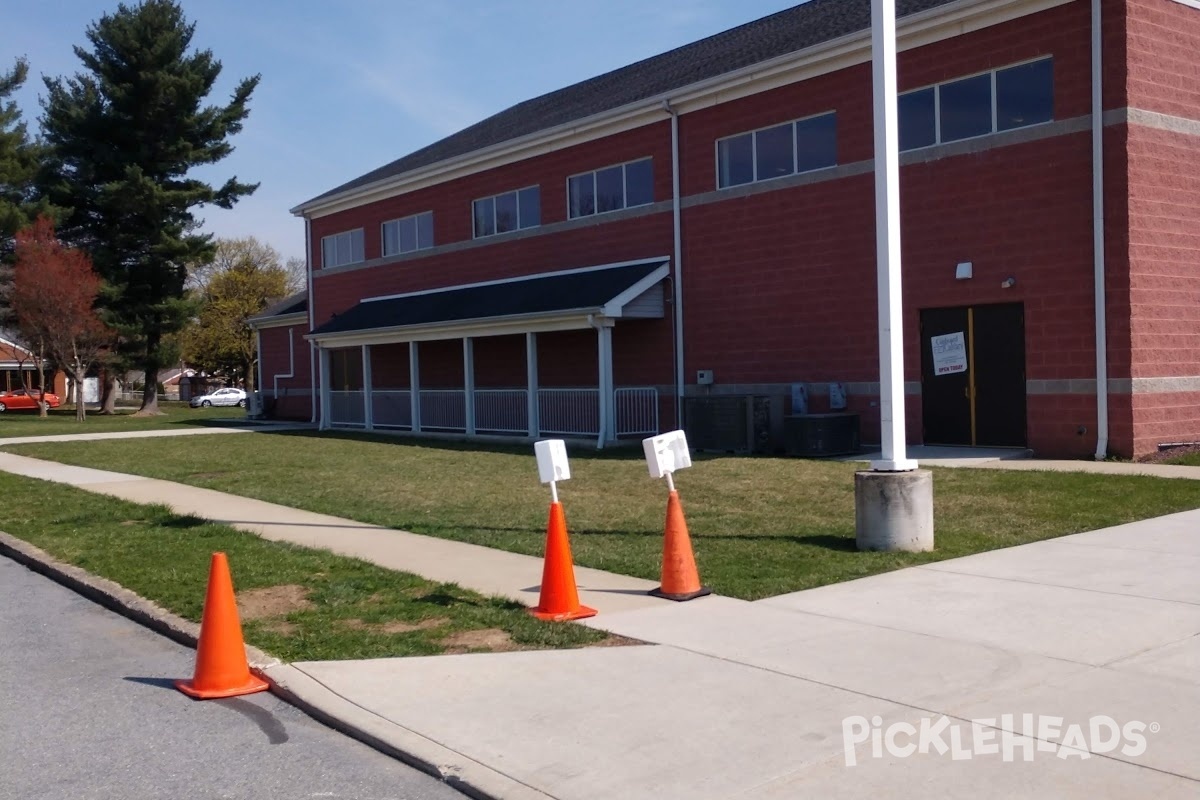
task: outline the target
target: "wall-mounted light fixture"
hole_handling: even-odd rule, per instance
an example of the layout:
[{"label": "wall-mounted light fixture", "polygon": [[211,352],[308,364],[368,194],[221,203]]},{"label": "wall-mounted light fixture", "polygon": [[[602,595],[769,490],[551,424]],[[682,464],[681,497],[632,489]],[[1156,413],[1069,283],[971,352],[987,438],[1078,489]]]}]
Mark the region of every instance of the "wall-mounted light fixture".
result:
[{"label": "wall-mounted light fixture", "polygon": [[1017,282],[1015,277],[1010,276],[1002,281],[1001,286],[1002,289],[1009,289],[1015,286]]},{"label": "wall-mounted light fixture", "polygon": [[973,262],[962,262],[957,264],[955,276],[957,280],[965,280],[973,278]]}]

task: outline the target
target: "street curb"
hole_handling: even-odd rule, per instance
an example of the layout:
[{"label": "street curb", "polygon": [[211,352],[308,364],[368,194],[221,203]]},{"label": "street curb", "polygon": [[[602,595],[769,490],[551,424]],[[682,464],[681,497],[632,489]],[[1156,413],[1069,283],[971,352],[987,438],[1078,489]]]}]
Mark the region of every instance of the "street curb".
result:
[{"label": "street curb", "polygon": [[[554,800],[550,796],[348,701],[296,667],[247,645],[247,659],[254,673],[268,681],[272,693],[322,723],[443,782],[474,800]],[[174,641],[194,649],[198,642],[200,626],[171,612],[116,583],[59,560],[34,545],[0,531],[0,555],[5,556],[87,598]]]},{"label": "street curb", "polygon": [[476,800],[554,800],[553,797],[424,736],[376,714],[346,699],[293,664],[280,664],[257,672],[271,683],[272,692],[319,721],[445,783],[463,794]]},{"label": "street curb", "polygon": [[[0,553],[105,607],[181,644],[194,649],[198,642],[200,626],[169,611],[116,583],[59,560],[34,545],[0,531]],[[247,662],[257,671],[282,663],[278,659],[250,646],[246,646]]]}]

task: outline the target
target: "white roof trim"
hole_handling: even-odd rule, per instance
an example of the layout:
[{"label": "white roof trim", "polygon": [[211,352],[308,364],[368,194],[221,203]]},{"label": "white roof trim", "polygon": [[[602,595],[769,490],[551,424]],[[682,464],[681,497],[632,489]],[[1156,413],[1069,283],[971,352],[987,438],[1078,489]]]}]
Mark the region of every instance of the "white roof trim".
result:
[{"label": "white roof trim", "polygon": [[[867,29],[749,66],[611,110],[495,144],[319,199],[309,200],[289,210],[295,216],[322,216],[538,155],[666,119],[664,102],[686,113],[857,64],[869,61],[871,32]],[[912,14],[897,21],[897,50],[908,50],[1062,5],[1074,0],[961,0],[956,3]]]},{"label": "white roof trim", "polygon": [[664,264],[658,268],[610,301],[603,307],[602,312],[607,317],[619,318],[623,315],[624,307],[665,278],[669,276],[670,272],[669,264]]},{"label": "white roof trim", "polygon": [[307,310],[288,314],[278,315],[265,315],[247,318],[246,322],[252,328],[258,329],[278,327],[289,327],[300,323],[307,322],[308,316]]},{"label": "white roof trim", "polygon": [[520,333],[586,329],[595,325],[613,326],[613,320],[599,316],[600,309],[596,307],[510,316],[476,318],[472,319],[321,334],[310,334],[303,337],[324,347],[351,347],[366,344],[379,344],[506,335]]},{"label": "white roof trim", "polygon": [[545,278],[619,268],[654,262],[670,263],[669,256],[660,256],[594,266],[530,274],[509,278],[455,285],[404,293],[364,298],[359,302],[370,302],[405,298],[480,287],[516,283]]}]

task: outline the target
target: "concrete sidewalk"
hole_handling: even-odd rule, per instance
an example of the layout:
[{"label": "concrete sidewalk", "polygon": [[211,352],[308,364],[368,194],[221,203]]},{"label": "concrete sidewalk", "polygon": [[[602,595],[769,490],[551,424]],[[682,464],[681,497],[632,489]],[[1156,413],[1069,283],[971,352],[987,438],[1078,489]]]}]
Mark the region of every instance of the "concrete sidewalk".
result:
[{"label": "concrete sidewalk", "polygon": [[[343,718],[363,720],[409,741],[438,743],[470,771],[489,766],[503,797],[602,799],[921,797],[1200,798],[1200,579],[1200,510],[1184,514],[957,559],[751,603],[718,597],[598,616],[584,623],[661,646],[341,662],[307,662],[271,669],[285,681],[334,693]],[[843,721],[855,717],[885,731],[893,724],[937,726],[943,714],[959,733],[962,752],[873,756],[870,741],[854,747],[855,766],[847,766]],[[1146,725],[1144,754],[1090,753],[1061,745],[1071,724],[1080,725],[1087,746],[1092,716]],[[1015,760],[983,752],[999,742],[1007,729]],[[973,754],[973,719],[994,737]],[[1063,717],[1057,731],[1038,734],[1038,722]],[[1035,715],[1025,738],[1023,714]],[[955,733],[938,740],[951,747]]]},{"label": "concrete sidewalk", "polygon": [[8,437],[0,437],[0,446],[39,443],[92,441],[174,437],[219,434],[231,434],[261,432],[268,431],[273,432],[293,430],[316,429],[313,425],[297,423],[254,423],[232,422],[230,427],[197,427],[174,429],[162,429],[47,435]]},{"label": "concrete sidewalk", "polygon": [[[917,445],[908,447],[908,455],[917,460],[920,466],[1030,471],[1075,472],[1116,475],[1138,475],[1165,478],[1200,480],[1200,467],[1132,462],[1108,461],[1034,459],[1029,450],[1014,448],[985,448]],[[881,452],[839,457],[838,461],[868,462],[881,458]]]},{"label": "concrete sidewalk", "polygon": [[[279,692],[333,724],[491,797],[596,800],[654,798],[939,797],[1200,798],[1200,592],[1200,510],[962,558],[754,602],[712,597],[681,604],[646,597],[647,581],[578,568],[583,599],[602,613],[584,624],[658,645],[358,661],[306,662],[265,668]],[[395,531],[173,483],[0,454],[0,469],[140,502],[156,502],[276,539],[327,549],[531,604],[536,601],[540,559]],[[894,724],[937,727],[942,716],[959,734],[934,735],[934,750],[902,757],[883,749],[874,757],[870,740],[846,750],[842,731],[847,718],[883,732]],[[1144,722],[1145,751],[1084,754],[1092,716],[1109,716],[1120,726]],[[985,751],[984,734],[1004,727],[1015,761]],[[1065,717],[1054,731],[1037,729],[1049,717]],[[1072,723],[1082,725],[1083,740],[1065,738]],[[1033,715],[1028,738],[1021,735],[1025,714]]]}]

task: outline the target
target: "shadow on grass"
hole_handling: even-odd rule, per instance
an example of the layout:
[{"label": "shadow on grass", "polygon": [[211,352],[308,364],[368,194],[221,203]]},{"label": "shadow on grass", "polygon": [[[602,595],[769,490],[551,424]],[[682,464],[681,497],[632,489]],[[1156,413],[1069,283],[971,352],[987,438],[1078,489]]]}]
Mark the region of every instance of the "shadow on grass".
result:
[{"label": "shadow on grass", "polygon": [[188,515],[173,515],[165,519],[156,522],[156,524],[162,527],[180,529],[189,529],[214,524],[210,521],[196,516]]}]

